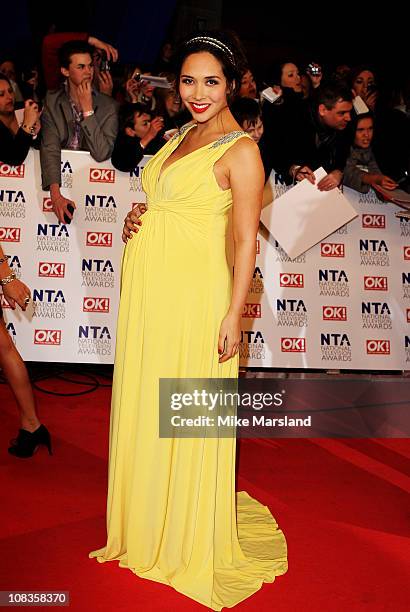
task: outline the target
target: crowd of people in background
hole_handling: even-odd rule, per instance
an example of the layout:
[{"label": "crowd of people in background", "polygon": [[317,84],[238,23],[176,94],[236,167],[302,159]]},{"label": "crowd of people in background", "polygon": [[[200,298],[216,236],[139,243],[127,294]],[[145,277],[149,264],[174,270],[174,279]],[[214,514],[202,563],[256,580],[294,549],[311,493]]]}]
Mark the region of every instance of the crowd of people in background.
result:
[{"label": "crowd of people in background", "polygon": [[[189,120],[189,114],[181,105],[173,65],[173,46],[167,41],[162,47],[158,59],[153,66],[121,65],[116,48],[85,33],[48,34],[43,41],[42,64],[20,74],[12,58],[0,59],[0,160],[15,165],[23,161],[31,144],[40,147],[43,189],[49,190],[56,215],[63,222],[71,219],[75,203],[61,196],[59,171],[62,148],[88,150],[97,162],[110,158],[117,170],[128,171],[135,167],[145,154],[154,154],[174,132]],[[410,74],[403,74],[389,81],[369,65],[350,66],[345,64],[326,69],[316,61],[301,63],[290,57],[274,63],[258,83],[251,66],[243,66],[240,92],[232,104],[232,111],[239,124],[259,144],[267,179],[273,169],[285,185],[305,179],[315,183],[314,171],[321,165],[328,175],[317,186],[326,190],[345,185],[364,193],[376,184],[387,190],[409,189],[410,157]],[[163,77],[168,87],[159,87],[140,75]],[[19,123],[14,112],[18,108],[25,109]]]}]

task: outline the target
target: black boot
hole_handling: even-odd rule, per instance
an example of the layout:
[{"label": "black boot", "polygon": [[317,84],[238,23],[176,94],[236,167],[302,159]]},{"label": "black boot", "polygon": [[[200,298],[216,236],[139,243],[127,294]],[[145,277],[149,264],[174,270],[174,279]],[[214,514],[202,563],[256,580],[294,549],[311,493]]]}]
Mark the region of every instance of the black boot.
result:
[{"label": "black boot", "polygon": [[12,445],[8,450],[9,453],[20,458],[26,458],[31,457],[38,447],[43,444],[48,448],[49,455],[52,455],[51,444],[51,438],[47,429],[43,424],[38,429],[33,432],[24,429],[20,429],[17,438],[10,441]]}]

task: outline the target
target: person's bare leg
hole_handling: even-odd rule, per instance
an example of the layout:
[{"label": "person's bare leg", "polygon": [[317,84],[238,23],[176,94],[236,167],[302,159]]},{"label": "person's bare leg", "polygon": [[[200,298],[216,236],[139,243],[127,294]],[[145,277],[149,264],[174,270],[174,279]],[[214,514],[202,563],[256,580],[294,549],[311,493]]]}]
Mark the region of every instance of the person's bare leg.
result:
[{"label": "person's bare leg", "polygon": [[21,428],[33,433],[41,424],[37,416],[34,396],[33,391],[25,364],[12,341],[6,329],[3,319],[0,317],[0,365],[17,402],[20,412]]}]

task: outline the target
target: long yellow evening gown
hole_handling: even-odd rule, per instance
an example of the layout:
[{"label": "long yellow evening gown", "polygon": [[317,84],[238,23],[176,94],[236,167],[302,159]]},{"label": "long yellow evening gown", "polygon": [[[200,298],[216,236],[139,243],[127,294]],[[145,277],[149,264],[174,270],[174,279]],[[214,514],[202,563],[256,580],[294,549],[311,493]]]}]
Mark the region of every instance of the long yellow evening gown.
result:
[{"label": "long yellow evening gown", "polygon": [[231,190],[220,190],[213,172],[213,165],[239,138],[248,136],[243,132],[233,132],[175,161],[160,174],[163,162],[178,146],[193,124],[185,127],[152,158],[143,171],[142,182],[147,195],[148,211],[142,216],[142,228],[128,243],[124,251],[111,415],[107,512],[107,545],[89,554],[101,561],[118,560],[120,567],[129,568],[138,576],[170,585],[178,591],[213,610],[232,607],[287,570],[286,539],[268,509],[244,492],[235,493],[235,438],[158,438],[158,378],[235,378],[238,374],[238,358],[219,365],[217,349],[220,324],[227,311],[231,299],[232,275],[226,260],[225,239],[228,212],[232,202]]}]

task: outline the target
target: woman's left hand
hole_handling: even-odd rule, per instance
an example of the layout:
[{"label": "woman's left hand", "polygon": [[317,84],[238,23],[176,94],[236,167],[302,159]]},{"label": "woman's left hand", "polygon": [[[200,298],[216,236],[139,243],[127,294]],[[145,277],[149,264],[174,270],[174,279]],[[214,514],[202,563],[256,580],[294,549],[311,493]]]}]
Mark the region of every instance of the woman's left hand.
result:
[{"label": "woman's left hand", "polygon": [[238,350],[240,339],[240,323],[241,317],[238,315],[227,314],[221,324],[218,342],[219,363],[223,363],[234,357]]}]

